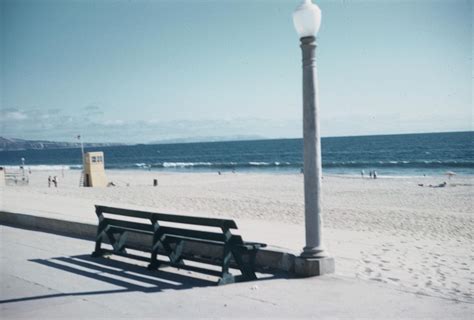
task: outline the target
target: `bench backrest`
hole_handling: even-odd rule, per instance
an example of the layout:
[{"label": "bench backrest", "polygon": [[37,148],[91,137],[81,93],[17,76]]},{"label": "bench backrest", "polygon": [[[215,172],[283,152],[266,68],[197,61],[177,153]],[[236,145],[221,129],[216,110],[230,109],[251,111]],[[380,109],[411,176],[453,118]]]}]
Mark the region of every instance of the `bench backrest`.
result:
[{"label": "bench backrest", "polygon": [[[222,232],[220,233],[215,232],[186,229],[178,227],[160,226],[160,231],[169,236],[202,239],[219,242],[231,241],[235,243],[242,243],[242,238],[238,235],[232,235],[229,229],[238,229],[234,220],[226,219],[202,217],[188,216],[159,213],[144,211],[119,208],[96,205],[96,213],[100,221],[104,221],[117,227],[139,232],[153,232],[154,228],[153,224],[156,222],[164,222],[207,227],[221,228]],[[149,220],[150,224],[139,223],[113,219],[108,218],[104,218],[103,213],[109,214]]]}]

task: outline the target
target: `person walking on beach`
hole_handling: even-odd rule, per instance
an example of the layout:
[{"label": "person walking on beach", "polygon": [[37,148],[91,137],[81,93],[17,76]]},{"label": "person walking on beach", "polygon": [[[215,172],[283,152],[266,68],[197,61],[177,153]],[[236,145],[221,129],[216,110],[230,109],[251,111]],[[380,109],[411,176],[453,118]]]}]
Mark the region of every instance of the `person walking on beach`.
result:
[{"label": "person walking on beach", "polygon": [[55,187],[57,188],[57,178],[55,175],[52,181]]},{"label": "person walking on beach", "polygon": [[51,176],[49,176],[48,179],[48,187],[51,187],[51,183],[52,179],[51,181]]},{"label": "person walking on beach", "polygon": [[365,174],[364,170],[361,170],[361,177],[364,178],[364,174]]},{"label": "person walking on beach", "polygon": [[376,179],[377,177],[377,173],[374,169],[373,176],[373,178]]},{"label": "person walking on beach", "polygon": [[372,180],[373,175],[373,171],[371,170],[370,169],[369,174],[369,175]]}]

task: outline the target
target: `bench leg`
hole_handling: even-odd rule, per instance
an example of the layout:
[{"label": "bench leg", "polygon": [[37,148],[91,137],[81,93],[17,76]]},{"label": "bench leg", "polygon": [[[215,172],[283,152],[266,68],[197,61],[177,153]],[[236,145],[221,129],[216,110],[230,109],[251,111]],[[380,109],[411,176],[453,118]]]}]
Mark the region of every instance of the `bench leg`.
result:
[{"label": "bench leg", "polygon": [[229,273],[223,275],[218,281],[217,285],[222,285],[229,284],[237,282],[237,281],[236,277]]},{"label": "bench leg", "polygon": [[229,272],[230,262],[233,255],[229,245],[225,245],[224,248],[222,264],[222,272],[221,277],[218,282],[218,285],[233,283],[235,282],[235,277]]},{"label": "bench leg", "polygon": [[174,250],[171,249],[171,245],[170,247],[168,243],[165,244],[169,246],[168,250],[173,250],[171,252],[170,259],[171,263],[177,264],[184,265],[184,262],[182,258],[182,254],[184,245],[184,241],[182,240],[181,240],[177,242]]},{"label": "bench leg", "polygon": [[175,249],[172,248],[169,241],[166,240],[166,236],[161,235],[161,239],[159,236],[154,236],[154,243],[152,251],[151,262],[148,266],[148,269],[151,270],[159,268],[160,263],[157,259],[158,249],[159,251],[159,244],[161,244],[164,250],[170,261],[170,263],[178,265],[183,265],[185,264],[182,258],[182,253],[184,245],[184,241],[181,240],[177,242]]},{"label": "bench leg", "polygon": [[116,239],[113,232],[107,229],[106,229],[98,233],[96,240],[96,245],[95,250],[92,254],[92,257],[99,257],[103,255],[103,251],[101,249],[101,244],[103,240],[104,235],[108,236],[109,241],[113,248],[113,251],[126,254],[125,243],[126,243],[127,235],[126,231],[120,232],[118,237]]},{"label": "bench leg", "polygon": [[159,246],[161,241],[159,236],[157,232],[155,232],[153,236],[153,239],[151,257],[150,263],[147,267],[148,270],[153,270],[158,269],[160,264],[158,260],[157,259],[158,252],[159,250]]},{"label": "bench leg", "polygon": [[148,270],[154,270],[159,268],[159,263],[157,259],[158,252],[159,250],[160,238],[160,234],[159,230],[160,226],[157,220],[153,218],[150,219],[152,225],[154,229],[151,255],[150,262],[150,263],[147,267]]},{"label": "bench leg", "polygon": [[[113,245],[114,250],[115,252],[126,253],[125,245],[128,233],[125,230],[124,232],[120,232],[118,237],[116,240],[114,237],[115,242]],[[113,237],[113,235],[110,236]]]},{"label": "bench leg", "polygon": [[95,249],[90,256],[96,258],[96,257],[100,257],[104,254],[103,253],[101,249],[102,237],[100,237],[96,239],[96,242]]},{"label": "bench leg", "polygon": [[92,252],[91,256],[94,257],[99,257],[103,255],[103,253],[101,249],[101,245],[103,240],[105,225],[104,223],[99,223],[97,231],[95,248],[94,252]]},{"label": "bench leg", "polygon": [[[247,281],[256,280],[257,278],[254,271],[255,266],[256,250],[254,250],[243,252],[240,250],[234,250],[233,253],[234,258],[242,274],[242,280]],[[243,257],[244,253],[248,257],[248,261],[244,261]]]}]

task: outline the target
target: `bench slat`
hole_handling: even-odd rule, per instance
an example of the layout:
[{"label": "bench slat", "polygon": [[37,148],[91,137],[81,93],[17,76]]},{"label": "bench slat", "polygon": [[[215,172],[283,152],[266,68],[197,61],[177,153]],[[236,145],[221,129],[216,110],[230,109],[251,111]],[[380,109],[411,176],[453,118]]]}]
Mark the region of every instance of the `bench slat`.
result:
[{"label": "bench slat", "polygon": [[138,218],[149,219],[151,218],[152,212],[139,211],[127,209],[117,208],[104,206],[96,205],[96,211],[103,213],[106,213],[119,215]]},{"label": "bench slat", "polygon": [[112,219],[110,218],[104,218],[103,223],[107,224],[113,227],[117,227],[125,229],[132,231],[137,230],[137,232],[153,234],[154,230],[153,226],[150,224],[146,224],[128,221]]},{"label": "bench slat", "polygon": [[186,224],[215,227],[231,229],[238,229],[235,221],[229,219],[211,218],[203,217],[187,216],[183,216],[170,214],[149,212],[136,210],[118,208],[103,206],[96,205],[96,209],[103,213],[115,214],[147,219],[155,218],[156,220],[169,222]]},{"label": "bench slat", "polygon": [[236,224],[233,220],[210,218],[200,217],[186,216],[182,216],[160,213],[155,214],[159,221],[164,221],[178,223],[196,225],[214,227],[230,229],[238,229]]},{"label": "bench slat", "polygon": [[182,241],[180,240],[188,241],[196,243],[200,243],[213,245],[217,246],[222,247],[224,243],[223,241],[216,241],[204,239],[195,238],[187,237],[172,235],[167,234],[166,237],[166,241],[169,242],[173,242]]},{"label": "bench slat", "polygon": [[201,240],[206,240],[221,243],[225,243],[225,238],[224,234],[205,231],[194,230],[190,229],[184,229],[172,227],[160,227],[158,231],[160,235],[164,235],[173,237],[188,238],[192,239],[195,238]]}]

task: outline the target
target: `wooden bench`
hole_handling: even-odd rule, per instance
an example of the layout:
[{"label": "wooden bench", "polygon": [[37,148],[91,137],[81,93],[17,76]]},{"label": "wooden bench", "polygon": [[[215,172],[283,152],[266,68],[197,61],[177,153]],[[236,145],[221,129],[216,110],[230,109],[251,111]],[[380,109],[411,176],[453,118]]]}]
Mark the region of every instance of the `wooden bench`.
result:
[{"label": "wooden bench", "polygon": [[[219,277],[218,285],[242,281],[255,280],[255,259],[257,251],[267,245],[260,243],[244,242],[241,236],[232,234],[231,229],[238,229],[235,220],[188,216],[157,213],[102,206],[96,205],[96,213],[99,220],[95,248],[92,257],[98,257],[108,253],[149,262],[148,269],[153,270],[159,268],[162,263],[182,269],[200,272]],[[201,256],[185,254],[183,250],[184,243],[202,243],[208,245],[220,247],[222,254],[218,260],[206,258]],[[127,239],[129,233],[143,234],[151,237],[151,242],[139,245],[130,243]],[[185,260],[208,264],[219,264],[221,271],[215,269],[186,264]],[[231,264],[241,270],[241,275],[235,276],[229,272]],[[148,257],[127,252],[127,249],[138,250],[151,255]],[[106,237],[112,246],[112,250],[101,247],[102,242]],[[158,260],[158,254],[166,255],[170,261]],[[124,218],[140,218],[140,222],[124,220]],[[205,228],[213,231],[201,230]]]}]

